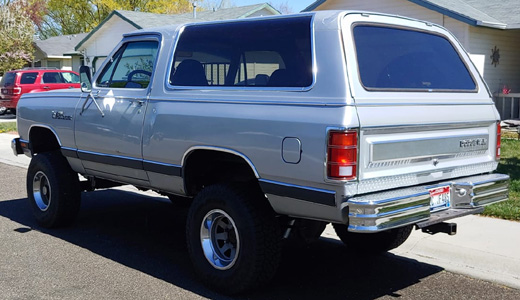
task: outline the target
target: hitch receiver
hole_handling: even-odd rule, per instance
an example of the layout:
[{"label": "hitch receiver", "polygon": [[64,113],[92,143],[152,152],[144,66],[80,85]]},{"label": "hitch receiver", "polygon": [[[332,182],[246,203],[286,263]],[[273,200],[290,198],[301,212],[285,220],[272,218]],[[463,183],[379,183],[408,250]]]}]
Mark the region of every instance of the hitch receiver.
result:
[{"label": "hitch receiver", "polygon": [[455,235],[457,232],[457,225],[456,223],[452,223],[440,222],[442,223],[437,223],[429,226],[423,227],[421,228],[422,232],[427,233],[432,235],[438,233],[445,233],[449,235]]}]

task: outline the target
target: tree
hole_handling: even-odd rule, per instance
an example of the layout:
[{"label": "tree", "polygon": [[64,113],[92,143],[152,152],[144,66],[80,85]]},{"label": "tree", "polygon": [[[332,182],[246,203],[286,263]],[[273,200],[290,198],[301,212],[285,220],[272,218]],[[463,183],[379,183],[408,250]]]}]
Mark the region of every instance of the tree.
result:
[{"label": "tree", "polygon": [[114,10],[126,10],[169,14],[189,12],[192,8],[190,0],[91,0],[47,0],[46,14],[40,26],[38,26],[38,35],[42,38],[46,38],[53,36],[88,32],[93,29],[102,21]]},{"label": "tree", "polygon": [[32,42],[35,31],[33,25],[30,15],[27,10],[31,3],[24,0],[16,0],[14,1],[3,1],[0,7],[0,73],[2,74],[9,70],[20,68],[32,60],[33,50]]}]

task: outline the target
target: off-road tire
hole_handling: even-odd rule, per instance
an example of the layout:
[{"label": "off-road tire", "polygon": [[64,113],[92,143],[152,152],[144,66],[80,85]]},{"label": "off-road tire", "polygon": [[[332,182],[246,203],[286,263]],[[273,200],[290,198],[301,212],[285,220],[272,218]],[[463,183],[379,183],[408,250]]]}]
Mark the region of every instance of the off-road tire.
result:
[{"label": "off-road tire", "polygon": [[347,229],[347,225],[339,224],[333,224],[336,233],[348,250],[357,254],[378,254],[383,253],[398,247],[407,240],[410,235],[414,225],[410,225],[398,228],[388,230],[376,233],[359,233],[349,232]]},{"label": "off-road tire", "polygon": [[[204,283],[213,289],[226,294],[235,294],[261,286],[271,280],[278,268],[281,252],[281,239],[280,228],[273,211],[259,189],[255,187],[243,188],[225,184],[216,184],[204,188],[195,198],[188,213],[186,234],[188,250],[195,270]],[[217,210],[221,215],[226,214],[234,223],[236,236],[234,240],[239,246],[233,263],[223,268],[216,268],[205,255],[203,250],[201,237],[203,220],[207,220],[206,216]]]},{"label": "off-road tire", "polygon": [[78,174],[73,171],[65,158],[58,151],[39,153],[33,157],[28,168],[26,185],[28,196],[28,200],[37,223],[42,227],[49,228],[65,226],[71,224],[76,218],[80,207],[81,195]]}]

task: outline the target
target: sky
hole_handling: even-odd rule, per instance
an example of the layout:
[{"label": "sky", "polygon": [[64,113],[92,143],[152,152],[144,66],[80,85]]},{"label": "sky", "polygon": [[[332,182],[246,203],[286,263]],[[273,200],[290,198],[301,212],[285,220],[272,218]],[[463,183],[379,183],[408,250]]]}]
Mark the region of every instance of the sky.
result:
[{"label": "sky", "polygon": [[262,3],[266,2],[270,2],[275,8],[278,8],[280,4],[285,4],[286,2],[291,9],[293,13],[295,13],[299,12],[311,4],[315,2],[315,0],[232,0],[233,3],[238,6],[243,6]]}]

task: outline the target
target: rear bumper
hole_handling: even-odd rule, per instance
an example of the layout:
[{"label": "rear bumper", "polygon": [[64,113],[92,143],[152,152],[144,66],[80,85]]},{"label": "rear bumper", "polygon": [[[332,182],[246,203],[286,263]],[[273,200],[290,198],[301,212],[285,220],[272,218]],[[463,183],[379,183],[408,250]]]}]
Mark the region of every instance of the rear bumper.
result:
[{"label": "rear bumper", "polygon": [[0,99],[0,107],[3,107],[11,109],[12,108],[16,108],[17,100],[16,102],[11,99],[6,99],[4,95],[2,99]]},{"label": "rear bumper", "polygon": [[[508,199],[509,176],[502,174],[489,174],[462,178],[449,181],[441,182],[430,185],[426,185],[369,194],[351,198],[344,200],[343,210],[348,210],[349,222],[349,231],[358,232],[376,232],[412,224],[423,223],[434,224],[449,219],[481,212],[483,206]],[[435,212],[430,212],[430,189],[443,186],[450,186],[450,195],[451,203],[450,208]]]}]

